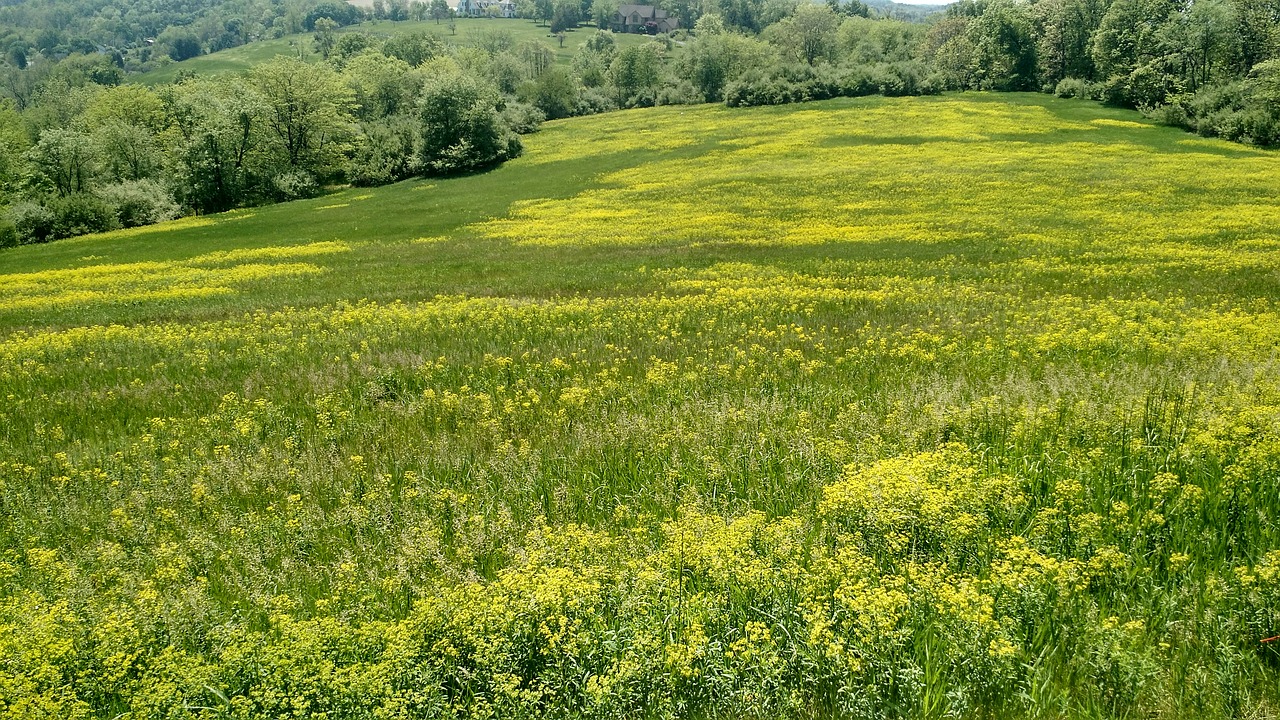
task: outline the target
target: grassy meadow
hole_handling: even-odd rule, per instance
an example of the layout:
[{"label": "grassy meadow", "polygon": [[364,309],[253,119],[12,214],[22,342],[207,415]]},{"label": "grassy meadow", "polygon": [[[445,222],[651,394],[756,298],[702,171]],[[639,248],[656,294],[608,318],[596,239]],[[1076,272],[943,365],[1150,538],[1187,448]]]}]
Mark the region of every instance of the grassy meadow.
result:
[{"label": "grassy meadow", "polygon": [[[371,21],[339,29],[336,33],[363,32],[384,38],[416,32],[432,33],[449,42],[462,46],[472,45],[485,34],[497,31],[509,32],[517,44],[529,41],[541,42],[554,52],[557,63],[567,66],[595,30],[594,26],[586,26],[566,31],[566,38],[562,47],[547,25],[524,19],[488,18],[457,18],[452,32],[446,22],[425,21]],[[170,84],[182,71],[190,71],[201,77],[212,77],[246,72],[256,65],[281,55],[319,62],[320,58],[314,47],[313,33],[301,33],[274,39],[261,40],[179,62],[172,62],[130,79],[145,85]],[[649,36],[619,33],[614,36],[619,48],[651,41]]]},{"label": "grassy meadow", "polygon": [[1280,159],[1275,153],[1191,136],[1097,104],[1031,95],[966,94],[906,99],[868,98],[766,108],[664,107],[548,123],[518,158],[489,173],[359,191],[0,252],[0,718],[1276,718],[1280,716],[1280,632]]}]

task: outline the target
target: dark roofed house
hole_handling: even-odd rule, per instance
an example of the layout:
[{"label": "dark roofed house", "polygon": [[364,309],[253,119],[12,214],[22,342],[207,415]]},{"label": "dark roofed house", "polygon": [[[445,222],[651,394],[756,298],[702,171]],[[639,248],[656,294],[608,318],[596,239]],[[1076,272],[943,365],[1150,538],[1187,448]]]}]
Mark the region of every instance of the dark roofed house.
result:
[{"label": "dark roofed house", "polygon": [[613,19],[613,31],[619,32],[655,34],[673,31],[679,27],[679,19],[669,15],[667,11],[657,7],[648,5],[622,4]]}]

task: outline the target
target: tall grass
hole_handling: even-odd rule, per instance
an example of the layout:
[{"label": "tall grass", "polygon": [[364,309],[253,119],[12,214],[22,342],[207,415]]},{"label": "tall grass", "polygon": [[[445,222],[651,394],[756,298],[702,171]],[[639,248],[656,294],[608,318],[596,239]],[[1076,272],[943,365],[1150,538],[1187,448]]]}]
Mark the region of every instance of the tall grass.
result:
[{"label": "tall grass", "polygon": [[785,717],[1268,718],[1280,711],[1280,607],[1280,384],[1277,379],[1275,156],[1141,124],[1135,115],[1037,96],[844,101],[762,110],[659,109],[552,124],[520,159],[488,175],[386,188],[0,254],[0,684],[0,717]]}]

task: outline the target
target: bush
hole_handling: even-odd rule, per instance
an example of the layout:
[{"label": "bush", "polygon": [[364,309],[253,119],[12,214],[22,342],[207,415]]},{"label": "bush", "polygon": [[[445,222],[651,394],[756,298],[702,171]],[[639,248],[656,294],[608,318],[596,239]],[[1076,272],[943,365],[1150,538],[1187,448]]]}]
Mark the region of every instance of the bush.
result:
[{"label": "bush", "polygon": [[126,227],[135,227],[157,223],[176,218],[181,214],[180,209],[167,189],[158,182],[145,180],[127,181],[101,188],[96,193],[102,200],[112,207],[121,226]]},{"label": "bush", "polygon": [[856,66],[843,71],[839,77],[837,91],[841,97],[861,97],[876,93],[879,88],[878,82],[870,67],[864,66]]},{"label": "bush", "polygon": [[927,74],[927,67],[915,60],[839,68],[801,64],[780,66],[745,74],[742,79],[729,85],[725,93],[725,103],[731,107],[758,105],[773,105],[824,99],[835,97],[860,97],[875,94],[890,96],[930,95],[939,93],[948,88],[945,77],[937,74]]},{"label": "bush", "polygon": [[873,76],[875,78],[878,92],[888,97],[897,97],[919,95],[924,76],[924,69],[916,63],[908,62],[883,64],[876,66]]},{"label": "bush", "polygon": [[19,239],[17,229],[13,222],[6,217],[0,215],[0,249],[14,247],[19,244]]},{"label": "bush", "polygon": [[502,119],[516,134],[529,134],[539,131],[541,124],[548,118],[541,108],[522,102],[507,102],[501,113]]},{"label": "bush", "polygon": [[340,35],[336,41],[329,59],[341,67],[346,61],[371,48],[376,49],[380,46],[378,40],[370,34],[362,32],[351,32]]},{"label": "bush", "polygon": [[836,97],[858,97],[881,92],[897,95],[914,93],[919,85],[918,76],[920,72],[914,65],[894,63],[869,67],[833,68],[829,66],[812,67],[806,64],[785,65],[747,74],[740,80],[729,85],[725,92],[725,103],[731,107],[758,105],[774,105],[825,99]]},{"label": "bush", "polygon": [[580,94],[573,112],[574,116],[583,116],[597,114],[616,110],[617,106],[610,97],[596,88],[586,88]]},{"label": "bush", "polygon": [[416,126],[413,119],[406,115],[399,115],[362,125],[361,142],[357,147],[348,170],[348,179],[355,186],[378,186],[402,180],[418,174],[421,169],[418,153],[416,149]]},{"label": "bush", "polygon": [[1241,120],[1243,127],[1243,139],[1253,144],[1267,146],[1273,146],[1280,145],[1280,119],[1277,115],[1275,108],[1255,107],[1242,113]]},{"label": "bush", "polygon": [[444,66],[440,72],[432,73],[424,85],[420,101],[421,142],[420,147],[421,168],[429,174],[445,174],[468,171],[487,167],[519,155],[522,150],[521,142],[506,119],[500,113],[501,99],[496,90],[489,84],[463,73],[455,67]]},{"label": "bush", "polygon": [[407,63],[412,67],[417,67],[430,60],[444,54],[444,45],[442,40],[429,32],[414,32],[395,36],[385,42],[382,49],[385,55],[399,59]]},{"label": "bush", "polygon": [[1071,98],[1084,99],[1089,97],[1089,88],[1090,84],[1085,80],[1077,78],[1063,78],[1056,86],[1053,93],[1060,98]]},{"label": "bush", "polygon": [[547,118],[558,119],[572,115],[578,99],[581,84],[567,70],[557,67],[551,67],[541,74],[527,91],[528,101],[536,105]]},{"label": "bush", "polygon": [[1164,124],[1183,128],[1206,137],[1217,137],[1234,141],[1268,146],[1280,143],[1280,112],[1264,97],[1260,97],[1255,84],[1236,81],[1203,88],[1195,94],[1185,93],[1170,96],[1166,103],[1147,111],[1147,115]]},{"label": "bush", "polygon": [[7,212],[7,220],[14,226],[19,244],[34,244],[46,242],[52,239],[54,214],[47,207],[40,203],[32,201],[22,201],[11,206]]},{"label": "bush", "polygon": [[52,214],[51,239],[58,239],[118,229],[120,225],[114,208],[97,196],[90,193],[77,193],[53,199],[47,207]]},{"label": "bush", "polygon": [[503,94],[512,95],[516,94],[524,80],[527,72],[526,64],[519,58],[508,52],[501,52],[490,59],[485,69],[484,74]]},{"label": "bush", "polygon": [[656,100],[658,105],[687,105],[704,104],[707,100],[703,92],[699,90],[688,80],[682,80],[677,83],[664,85],[658,92]]},{"label": "bush", "polygon": [[1170,99],[1169,103],[1153,109],[1147,112],[1147,116],[1163,124],[1193,130],[1197,127],[1194,116],[1188,110],[1190,96],[1180,95]]},{"label": "bush", "polygon": [[1127,107],[1131,106],[1128,100],[1128,89],[1127,76],[1115,75],[1100,84],[1100,99],[1107,105]]},{"label": "bush", "polygon": [[919,86],[919,95],[938,95],[950,89],[946,76],[935,72],[924,77]]},{"label": "bush", "polygon": [[657,103],[658,87],[640,88],[628,101],[627,108],[637,108],[654,107]]},{"label": "bush", "polygon": [[1166,61],[1162,60],[1148,63],[1140,66],[1131,73],[1127,80],[1128,100],[1131,105],[1140,108],[1151,108],[1162,104],[1177,91],[1176,82],[1177,70],[1166,66]]},{"label": "bush", "polygon": [[277,201],[282,202],[313,197],[319,194],[320,190],[319,184],[314,176],[306,171],[294,170],[280,173],[271,178],[271,187],[273,198]]}]

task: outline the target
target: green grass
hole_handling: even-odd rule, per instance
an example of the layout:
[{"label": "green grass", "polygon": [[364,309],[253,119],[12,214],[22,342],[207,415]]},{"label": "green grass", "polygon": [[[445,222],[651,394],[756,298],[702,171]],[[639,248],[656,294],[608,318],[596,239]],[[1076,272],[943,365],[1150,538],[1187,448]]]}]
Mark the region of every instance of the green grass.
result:
[{"label": "green grass", "polygon": [[[528,41],[542,42],[554,51],[557,63],[568,64],[595,29],[587,26],[567,31],[563,48],[547,26],[523,19],[458,18],[452,34],[447,24],[433,21],[372,21],[341,29],[337,32],[365,32],[385,38],[412,32],[428,32],[454,43],[465,46],[473,43],[478,35],[498,29],[511,33],[517,43]],[[282,55],[317,61],[321,58],[315,50],[311,32],[276,39],[262,40],[160,67],[132,78],[136,82],[147,85],[171,83],[180,71],[191,71],[202,77],[242,73],[260,63]],[[620,47],[643,43],[651,39],[642,35],[616,34],[616,40]]]},{"label": "green grass", "polygon": [[1280,633],[1280,464],[1277,155],[1156,126],[1129,112],[1038,95],[968,94],[931,98],[842,100],[776,108],[666,107],[548,123],[519,158],[483,175],[414,182],[0,252],[0,716],[189,717],[852,717],[1274,717],[1280,707],[1280,655],[1264,639]]}]

